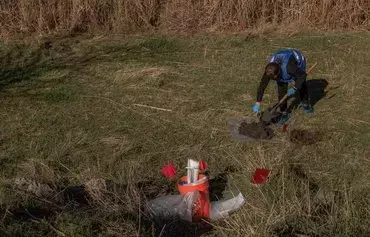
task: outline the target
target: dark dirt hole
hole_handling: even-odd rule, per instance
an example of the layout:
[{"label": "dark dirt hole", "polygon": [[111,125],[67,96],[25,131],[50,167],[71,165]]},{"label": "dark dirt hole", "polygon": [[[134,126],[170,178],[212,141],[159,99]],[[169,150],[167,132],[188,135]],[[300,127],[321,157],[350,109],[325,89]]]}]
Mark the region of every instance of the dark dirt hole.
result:
[{"label": "dark dirt hole", "polygon": [[271,139],[274,135],[273,130],[270,128],[261,123],[255,123],[257,122],[251,123],[242,122],[239,128],[239,134],[243,135],[256,139]]},{"label": "dark dirt hole", "polygon": [[295,129],[290,132],[290,141],[296,144],[303,145],[309,145],[314,144],[320,141],[322,141],[323,137],[323,132],[317,131],[312,131],[312,132],[305,130]]}]

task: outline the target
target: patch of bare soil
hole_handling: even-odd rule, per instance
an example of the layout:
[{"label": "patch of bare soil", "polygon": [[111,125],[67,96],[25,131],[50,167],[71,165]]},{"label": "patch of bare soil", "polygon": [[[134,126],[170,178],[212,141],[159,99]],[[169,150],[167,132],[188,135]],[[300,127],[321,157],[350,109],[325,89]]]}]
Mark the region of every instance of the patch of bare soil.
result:
[{"label": "patch of bare soil", "polygon": [[301,145],[309,145],[314,144],[320,141],[322,141],[323,137],[323,132],[317,131],[309,131],[305,130],[295,129],[290,132],[290,141],[293,143]]}]

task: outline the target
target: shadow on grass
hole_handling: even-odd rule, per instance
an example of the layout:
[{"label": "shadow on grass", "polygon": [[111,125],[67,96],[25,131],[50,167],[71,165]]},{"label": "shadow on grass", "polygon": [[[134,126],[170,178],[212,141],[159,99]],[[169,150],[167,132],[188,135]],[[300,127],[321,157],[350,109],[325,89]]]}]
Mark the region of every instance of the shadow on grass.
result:
[{"label": "shadow on grass", "polygon": [[327,80],[323,79],[314,79],[310,80],[307,80],[308,93],[309,93],[310,98],[310,102],[313,107],[318,101],[319,101],[325,97],[327,93],[325,90],[328,85],[328,84]]},{"label": "shadow on grass", "polygon": [[[83,45],[78,41],[71,39],[62,40],[51,43],[46,48],[41,46],[33,48],[23,44],[9,46],[8,52],[0,52],[0,57],[3,59],[0,65],[0,91],[10,87],[17,83],[31,81],[37,81],[38,78],[49,71],[58,70],[67,70],[74,75],[88,74],[92,77],[98,77],[96,74],[90,73],[83,68],[99,63],[105,63],[129,60],[137,59],[143,61],[154,62],[158,61],[153,56],[153,52],[171,51],[179,46],[175,40],[160,39],[149,39],[139,44],[129,45],[130,44],[104,45],[96,48]],[[35,89],[33,87],[43,87],[43,82],[22,86],[22,90],[29,89]],[[74,50],[78,48],[81,54],[76,54]]]},{"label": "shadow on grass", "polygon": [[24,63],[26,64],[21,66],[15,65],[17,66],[11,65],[2,65],[0,68],[0,90],[4,89],[6,87],[12,85],[10,84],[18,83],[24,81],[30,80],[31,78],[39,76],[41,71],[42,71],[40,66],[38,65],[40,60],[40,54],[37,53],[27,59],[28,62]]},{"label": "shadow on grass", "polygon": [[233,173],[237,171],[238,170],[234,167],[232,166],[228,166],[224,169],[225,170],[213,178],[209,180],[209,184],[210,200],[211,202],[220,200],[225,197],[224,196],[223,194],[227,187],[228,182],[228,178],[227,176],[231,173]]},{"label": "shadow on grass", "polygon": [[178,221],[168,222],[164,225],[159,226],[163,228],[157,228],[156,235],[154,236],[169,237],[175,236],[180,237],[199,237],[209,232],[213,229],[211,225],[205,222],[194,223],[190,223],[185,221]]},{"label": "shadow on grass", "polygon": [[[48,223],[54,223],[58,216],[65,215],[71,215],[77,218],[79,216],[90,216],[89,222],[95,220],[99,220],[97,225],[102,225],[106,219],[114,219],[118,218],[125,222],[136,223],[135,228],[142,233],[151,233],[151,236],[162,236],[197,237],[209,232],[213,229],[212,225],[203,221],[196,223],[192,223],[177,219],[155,219],[146,214],[146,205],[139,205],[135,207],[130,206],[125,208],[127,204],[121,200],[130,195],[141,200],[150,200],[167,195],[174,195],[178,194],[176,187],[175,182],[157,183],[153,181],[140,182],[133,184],[118,184],[112,181],[105,181],[106,192],[111,195],[105,196],[101,196],[101,201],[107,203],[113,202],[117,204],[120,209],[120,212],[106,210],[100,205],[96,203],[96,197],[94,198],[89,190],[85,185],[67,186],[60,184],[55,187],[57,195],[52,198],[50,197],[40,198],[36,196],[29,201],[27,205],[8,207],[1,206],[0,211],[3,215],[2,223],[7,225],[14,224],[24,226],[31,226],[37,223],[44,221]],[[216,201],[223,198],[223,193],[226,189],[228,180],[227,175],[231,173],[236,172],[236,168],[230,166],[210,180],[210,197],[211,201]],[[118,199],[110,197],[113,192]],[[137,209],[142,209],[138,213]]]},{"label": "shadow on grass", "polygon": [[[151,233],[150,236],[177,236],[192,237],[200,236],[212,230],[212,226],[206,222],[192,223],[176,219],[166,220],[156,220],[145,214],[146,205],[141,205],[137,207],[142,210],[129,211],[136,207],[125,207],[127,204],[119,200],[114,201],[120,209],[119,212],[106,210],[96,203],[87,188],[83,185],[77,185],[79,186],[57,187],[58,197],[50,198],[43,198],[35,197],[30,199],[28,204],[11,207],[0,206],[0,212],[3,218],[0,224],[7,225],[24,226],[21,228],[31,227],[38,223],[44,222],[53,224],[60,215],[70,215],[76,218],[83,216],[90,216],[87,221],[99,220],[97,224],[100,226],[108,219],[115,219],[119,218],[121,223],[136,223],[135,229],[144,235]],[[114,192],[120,200],[132,192],[134,197],[136,193],[140,196],[139,200],[150,200],[165,195],[171,195],[176,194],[174,183],[161,184],[150,182],[140,182],[135,184],[125,185],[117,184],[111,181],[106,182],[108,193]],[[102,199],[103,202],[110,203],[110,197],[106,197],[107,200]],[[119,190],[123,193],[115,193]]]},{"label": "shadow on grass", "polygon": [[[313,106],[319,101],[325,97],[327,93],[325,90],[328,85],[328,83],[326,79],[313,79],[311,80],[307,80],[307,88],[309,96],[309,101],[311,105],[312,106]],[[288,108],[287,111],[291,112],[291,111],[298,109],[301,101],[300,99],[295,99],[292,103]],[[276,118],[274,118],[273,123],[277,123],[278,122],[281,115],[277,113]]]}]

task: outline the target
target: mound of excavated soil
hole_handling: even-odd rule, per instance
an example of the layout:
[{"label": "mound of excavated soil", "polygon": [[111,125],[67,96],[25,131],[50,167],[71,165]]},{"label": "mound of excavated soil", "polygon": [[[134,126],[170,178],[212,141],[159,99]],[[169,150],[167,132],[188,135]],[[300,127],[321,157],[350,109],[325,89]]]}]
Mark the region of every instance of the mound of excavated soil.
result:
[{"label": "mound of excavated soil", "polygon": [[274,135],[272,129],[266,126],[261,123],[255,123],[257,122],[251,123],[242,122],[239,128],[239,134],[243,135],[256,139],[271,139],[273,136]]}]

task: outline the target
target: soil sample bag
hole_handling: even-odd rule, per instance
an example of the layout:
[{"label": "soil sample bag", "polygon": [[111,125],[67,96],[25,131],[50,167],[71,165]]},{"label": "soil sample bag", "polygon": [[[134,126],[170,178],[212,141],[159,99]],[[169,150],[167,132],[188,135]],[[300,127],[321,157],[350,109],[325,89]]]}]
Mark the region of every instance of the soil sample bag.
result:
[{"label": "soil sample bag", "polygon": [[199,197],[199,192],[195,191],[196,192],[189,192],[184,195],[170,195],[158,198],[150,201],[147,206],[149,212],[154,219],[161,220],[169,220],[167,221],[175,220],[179,220],[179,219],[191,222],[194,214],[193,207],[198,199]]},{"label": "soil sample bag", "polygon": [[226,217],[231,213],[241,208],[245,202],[245,199],[241,193],[238,194],[238,195],[233,198],[225,200],[216,201],[211,203],[210,219],[214,221],[215,220],[217,220],[222,219]]}]

